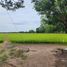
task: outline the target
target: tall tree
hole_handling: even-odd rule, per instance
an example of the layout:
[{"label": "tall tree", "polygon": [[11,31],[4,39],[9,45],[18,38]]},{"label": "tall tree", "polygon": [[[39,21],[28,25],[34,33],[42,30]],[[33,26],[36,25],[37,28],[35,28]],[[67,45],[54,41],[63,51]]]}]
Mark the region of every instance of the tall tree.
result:
[{"label": "tall tree", "polygon": [[38,10],[39,14],[44,15],[45,15],[46,18],[44,20],[49,24],[54,24],[55,25],[59,23],[64,25],[64,27],[67,34],[67,0],[32,0],[32,1],[34,4],[34,6],[37,12]]}]

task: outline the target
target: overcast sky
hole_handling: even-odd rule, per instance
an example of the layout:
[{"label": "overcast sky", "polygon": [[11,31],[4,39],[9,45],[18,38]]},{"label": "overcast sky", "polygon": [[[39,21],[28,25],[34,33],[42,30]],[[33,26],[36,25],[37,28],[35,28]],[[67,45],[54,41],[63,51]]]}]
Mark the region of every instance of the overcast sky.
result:
[{"label": "overcast sky", "polygon": [[35,30],[36,28],[40,26],[40,15],[34,10],[33,5],[32,3],[31,5],[31,0],[25,0],[24,4],[25,6],[25,8],[22,8],[15,11],[14,12],[5,10],[5,9],[0,6],[0,32],[7,32],[20,31],[27,31],[31,29]]}]

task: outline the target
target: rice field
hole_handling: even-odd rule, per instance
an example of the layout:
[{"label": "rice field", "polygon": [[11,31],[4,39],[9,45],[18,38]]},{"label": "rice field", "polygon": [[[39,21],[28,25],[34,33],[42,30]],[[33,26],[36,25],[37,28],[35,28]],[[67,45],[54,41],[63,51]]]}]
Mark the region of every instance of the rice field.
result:
[{"label": "rice field", "polygon": [[7,34],[0,34],[0,42],[3,42],[4,39],[8,39],[13,43],[62,43],[66,44],[67,42],[67,34],[49,34],[35,33],[9,33]]}]

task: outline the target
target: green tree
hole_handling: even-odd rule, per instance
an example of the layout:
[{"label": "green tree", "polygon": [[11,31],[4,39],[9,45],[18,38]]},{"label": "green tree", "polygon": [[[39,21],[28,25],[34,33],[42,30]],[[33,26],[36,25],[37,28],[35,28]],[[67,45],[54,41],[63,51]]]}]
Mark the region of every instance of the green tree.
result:
[{"label": "green tree", "polygon": [[64,25],[63,24],[59,22],[55,24],[51,23],[50,25],[45,19],[45,16],[42,16],[41,19],[41,23],[40,28],[43,32],[48,33],[65,33],[64,29]]},{"label": "green tree", "polygon": [[40,32],[39,28],[36,28],[36,33],[39,33]]},{"label": "green tree", "polygon": [[57,23],[63,24],[66,34],[67,32],[67,0],[33,0],[34,4],[34,6],[37,12],[38,10],[39,14],[44,15],[45,15],[46,19],[43,19],[49,24],[53,24],[54,25],[59,24]]},{"label": "green tree", "polygon": [[33,30],[29,30],[29,33],[35,33],[35,31]]}]

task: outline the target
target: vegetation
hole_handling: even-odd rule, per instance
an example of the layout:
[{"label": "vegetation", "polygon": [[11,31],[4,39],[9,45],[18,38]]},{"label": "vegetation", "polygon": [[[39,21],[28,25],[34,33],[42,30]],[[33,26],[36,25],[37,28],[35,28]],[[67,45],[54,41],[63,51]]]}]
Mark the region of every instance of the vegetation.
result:
[{"label": "vegetation", "polygon": [[29,30],[29,33],[35,33],[35,31],[33,30]]},{"label": "vegetation", "polygon": [[20,33],[12,33],[5,35],[6,34],[0,34],[0,41],[1,43],[6,35],[6,39],[7,38],[9,38],[12,43],[67,43],[67,34],[47,34],[37,33],[39,34],[35,33],[22,33],[24,34]]},{"label": "vegetation", "polygon": [[[60,33],[65,33],[66,32],[67,34],[67,0],[32,0],[33,4],[34,2],[34,7],[37,12],[41,15],[41,23],[40,27],[36,29],[37,34],[38,33],[40,32],[41,33],[57,33],[55,32]],[[16,0],[18,1],[10,0],[3,0],[5,1],[1,0],[0,3],[0,5],[4,8],[8,10],[12,10],[12,11],[20,8],[24,8],[24,0],[18,0],[20,1]],[[31,30],[28,32],[32,33],[36,32],[32,30]]]},{"label": "vegetation", "polygon": [[[65,31],[67,33],[67,0],[32,0],[34,4],[34,7],[35,9],[38,13],[41,14],[41,16],[43,16],[43,18],[41,18],[42,19],[41,26],[43,29],[44,27],[42,27],[44,25],[45,26],[45,24],[50,24],[48,25],[49,28],[51,27],[49,25],[52,25],[56,27],[55,30],[53,32],[61,32],[62,31],[64,32]],[[52,30],[51,31],[48,30],[48,32],[50,32],[51,34]],[[46,28],[41,30],[46,30]],[[45,22],[43,23],[43,22]],[[44,23],[46,23],[44,24]],[[52,29],[52,28],[51,28]]]},{"label": "vegetation", "polygon": [[[26,59],[27,56],[23,53],[26,53],[22,50],[24,49],[18,49],[13,46],[7,44],[5,44],[1,46],[0,49],[0,66],[3,67],[6,65],[4,64],[14,67],[16,67],[14,64],[9,62],[9,60],[16,59],[21,60],[20,64],[21,63],[22,64],[23,63],[22,60]],[[7,47],[4,46],[6,45]]]},{"label": "vegetation", "polygon": [[8,10],[13,10],[11,11],[21,8],[25,7],[24,6],[23,3],[25,2],[22,0],[17,1],[19,0],[15,1],[16,0],[0,0],[0,5],[4,8]]}]

